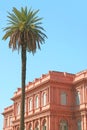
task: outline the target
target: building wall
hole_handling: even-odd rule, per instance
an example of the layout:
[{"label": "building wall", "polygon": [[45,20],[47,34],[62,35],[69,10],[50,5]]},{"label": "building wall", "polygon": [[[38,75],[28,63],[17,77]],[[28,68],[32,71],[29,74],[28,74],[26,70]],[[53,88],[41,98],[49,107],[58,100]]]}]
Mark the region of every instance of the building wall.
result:
[{"label": "building wall", "polygon": [[[49,71],[49,73],[45,75],[42,75],[42,77],[38,79],[36,79],[32,82],[29,82],[26,87],[25,92],[26,90],[25,105],[25,130],[35,130],[36,128],[39,130],[83,130],[87,130],[87,83],[86,76],[87,78],[87,71],[84,71],[77,74],[71,74],[63,72],[61,72]],[[13,102],[14,102],[12,106],[5,108],[4,112],[3,113],[4,117],[4,121],[3,130],[19,130],[20,118],[20,104],[21,88],[18,88],[18,89],[14,94],[12,98]],[[7,119],[7,122],[11,122],[12,120],[12,123],[7,123],[10,125],[5,124]],[[10,121],[10,117],[12,117],[11,119]]]}]

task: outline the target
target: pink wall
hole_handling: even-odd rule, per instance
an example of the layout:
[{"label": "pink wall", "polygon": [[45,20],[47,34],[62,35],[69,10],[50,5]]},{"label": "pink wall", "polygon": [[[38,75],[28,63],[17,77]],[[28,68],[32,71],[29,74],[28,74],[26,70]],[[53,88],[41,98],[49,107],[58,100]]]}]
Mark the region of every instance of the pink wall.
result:
[{"label": "pink wall", "polygon": [[[64,129],[68,128],[68,130],[78,130],[78,124],[80,128],[80,124],[81,126],[81,130],[87,130],[87,114],[86,116],[87,110],[87,71],[83,71],[76,74],[64,73],[66,72],[49,71],[48,74],[42,75],[42,77],[34,80],[33,82],[29,82],[26,87],[26,97],[25,101],[26,105],[25,109],[25,124],[26,130],[29,130],[30,125],[31,126],[33,130],[37,127],[40,129],[38,130],[43,130],[43,127],[47,129],[45,130],[66,130]],[[10,130],[8,129],[14,130],[18,130],[20,121],[20,114],[18,114],[18,111],[20,111],[20,107],[18,110],[18,106],[20,106],[20,100],[21,90],[19,87],[18,89],[14,94],[12,98],[13,102],[14,102],[12,106],[5,108],[3,113],[4,117],[3,130]],[[30,98],[32,101],[32,108],[33,109],[29,110],[29,102]],[[7,118],[8,122],[10,121],[10,118],[8,117],[12,117],[12,124],[10,123],[7,124],[10,124],[6,126],[6,120]],[[46,98],[45,96],[46,103],[44,106],[43,101],[43,94],[46,93]],[[38,108],[36,108],[36,98],[38,95]],[[75,103],[77,102],[78,104]]]}]

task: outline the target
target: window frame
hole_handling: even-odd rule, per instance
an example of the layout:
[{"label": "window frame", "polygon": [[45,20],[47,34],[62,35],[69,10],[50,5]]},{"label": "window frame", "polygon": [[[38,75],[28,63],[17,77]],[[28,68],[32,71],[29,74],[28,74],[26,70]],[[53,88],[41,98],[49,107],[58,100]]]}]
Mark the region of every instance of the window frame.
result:
[{"label": "window frame", "polygon": [[29,98],[29,103],[28,101],[29,105],[28,103],[29,111],[32,111],[33,107],[33,99],[32,98],[33,97]]},{"label": "window frame", "polygon": [[20,103],[17,103],[17,115],[20,115]]},{"label": "window frame", "polygon": [[35,108],[38,109],[39,107],[39,96],[37,94],[35,97]]},{"label": "window frame", "polygon": [[76,100],[76,105],[80,105],[81,101],[81,96],[80,91],[77,91],[76,94],[76,98],[75,96]]},{"label": "window frame", "polygon": [[60,101],[61,105],[67,105],[67,93],[63,91],[62,91],[60,95]]},{"label": "window frame", "polygon": [[43,106],[46,106],[47,104],[47,93],[45,92],[43,92]]},{"label": "window frame", "polygon": [[68,130],[68,124],[66,120],[61,120],[60,122],[60,126],[59,130],[62,130],[62,128]]},{"label": "window frame", "polygon": [[81,120],[78,120],[77,123],[77,130],[82,130]]},{"label": "window frame", "polygon": [[12,124],[12,116],[10,116],[9,119],[9,126],[13,125]]}]

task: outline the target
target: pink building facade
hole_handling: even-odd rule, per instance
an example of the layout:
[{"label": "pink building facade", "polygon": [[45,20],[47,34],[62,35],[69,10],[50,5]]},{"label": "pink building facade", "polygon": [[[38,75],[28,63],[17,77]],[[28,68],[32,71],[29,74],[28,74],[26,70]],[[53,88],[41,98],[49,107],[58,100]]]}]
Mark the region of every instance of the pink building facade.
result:
[{"label": "pink building facade", "polygon": [[[86,70],[76,74],[72,74],[64,72],[50,71],[46,74],[39,78],[34,80],[33,82],[29,82],[26,86],[25,108],[25,130],[87,130],[87,72]],[[12,98],[13,102],[12,106],[10,106],[4,109],[3,115],[4,117],[3,130],[19,130],[20,118],[20,104],[21,92],[21,88],[18,88],[18,89],[14,94]]]}]

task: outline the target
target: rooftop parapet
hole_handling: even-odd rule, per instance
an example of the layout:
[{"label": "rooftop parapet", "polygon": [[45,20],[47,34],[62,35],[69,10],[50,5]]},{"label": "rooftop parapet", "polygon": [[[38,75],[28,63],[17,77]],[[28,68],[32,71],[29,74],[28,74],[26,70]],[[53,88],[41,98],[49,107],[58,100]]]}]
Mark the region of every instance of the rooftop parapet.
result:
[{"label": "rooftop parapet", "polygon": [[85,71],[82,71],[76,74],[73,82],[75,83],[79,82],[83,80],[87,80],[87,70],[83,70]]},{"label": "rooftop parapet", "polygon": [[[50,79],[50,77],[49,72],[48,74],[44,74],[39,78],[35,78],[35,80],[31,82],[28,83],[25,88],[25,91],[32,89],[33,89],[38,86],[46,82]],[[14,98],[20,96],[21,94],[21,88],[18,88],[16,92],[14,92],[14,96],[10,99],[14,100]]]},{"label": "rooftop parapet", "polygon": [[[46,74],[41,74],[43,75],[39,78],[35,78],[35,80],[33,81],[28,83],[25,88],[25,91],[33,89],[40,85],[45,83],[49,81],[49,80],[57,82],[66,83],[70,83],[68,84],[72,83],[75,76],[75,74],[72,74],[64,72],[52,71],[50,71]],[[14,95],[12,99],[14,100],[14,98],[20,96],[21,94],[21,88],[18,88],[16,92],[15,91]]]},{"label": "rooftop parapet", "polygon": [[11,106],[4,108],[4,112],[1,114],[5,115],[3,114],[13,111],[13,105],[12,104]]},{"label": "rooftop parapet", "polygon": [[60,72],[54,71],[50,71],[50,79],[57,82],[62,83],[68,83],[69,84],[73,83],[74,77],[75,79],[75,74],[73,74],[65,72]]},{"label": "rooftop parapet", "polygon": [[49,79],[50,81],[50,77],[49,72],[48,74],[44,74],[39,78],[34,78],[36,79],[32,82],[29,82],[26,87],[25,90],[26,91],[30,89],[33,89],[38,86],[48,81]]},{"label": "rooftop parapet", "polygon": [[21,93],[21,88],[17,88],[17,91],[14,92],[14,96],[22,94]]}]

